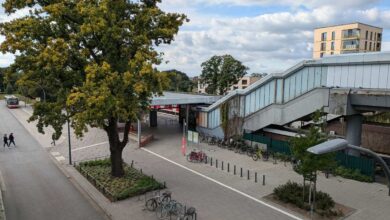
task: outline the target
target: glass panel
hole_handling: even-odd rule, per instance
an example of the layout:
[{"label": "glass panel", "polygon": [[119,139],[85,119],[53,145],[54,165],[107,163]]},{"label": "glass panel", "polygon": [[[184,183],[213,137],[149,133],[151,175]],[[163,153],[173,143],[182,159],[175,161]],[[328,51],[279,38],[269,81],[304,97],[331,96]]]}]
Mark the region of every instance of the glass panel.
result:
[{"label": "glass panel", "polygon": [[320,87],[321,83],[321,67],[315,67],[315,85],[313,86],[317,87]]},{"label": "glass panel", "polygon": [[297,73],[296,74],[296,83],[295,92],[295,96],[297,96],[301,95],[302,89],[302,70]]},{"label": "glass panel", "polygon": [[327,80],[327,75],[328,67],[324,66],[326,67],[322,67],[321,70],[321,86],[326,86]]},{"label": "glass panel", "polygon": [[308,69],[307,67],[302,70],[303,71],[302,74],[302,91],[301,89],[302,93],[303,93],[307,92],[308,84]]},{"label": "glass panel", "polygon": [[382,64],[381,66],[380,64],[380,74],[379,78],[380,76],[379,88],[387,88],[388,72],[388,66],[390,65],[386,64]]},{"label": "glass panel", "polygon": [[285,102],[289,101],[289,95],[290,87],[289,89],[290,85],[290,79],[288,78],[284,80],[284,102]]},{"label": "glass panel", "polygon": [[260,105],[259,98],[259,90],[258,88],[255,92],[255,110],[256,112],[259,108],[259,103]]},{"label": "glass panel", "polygon": [[264,107],[264,86],[262,86],[260,90],[260,109]]},{"label": "glass panel", "polygon": [[270,85],[268,82],[265,86],[265,99],[264,104],[265,106],[269,105],[269,99],[270,101],[269,92]]},{"label": "glass panel", "polygon": [[295,98],[296,94],[295,96],[295,88],[296,82],[295,84],[296,80],[296,75],[292,75],[294,76],[291,76],[290,87],[290,99],[291,99]]},{"label": "glass panel", "polygon": [[276,101],[277,103],[281,103],[282,101],[283,88],[282,85],[283,81],[282,79],[278,79],[277,82],[277,90],[276,88],[277,96]]},{"label": "glass panel", "polygon": [[251,99],[250,97],[251,102],[250,103],[250,109],[252,114],[255,110],[255,92],[252,92],[251,95]]},{"label": "glass panel", "polygon": [[315,69],[314,67],[310,67],[309,69],[308,80],[308,90],[310,90],[314,88],[314,87],[315,79],[314,81],[315,75]]},{"label": "glass panel", "polygon": [[275,80],[273,80],[272,82],[271,80],[270,87],[270,103],[268,104],[273,104],[275,101]]},{"label": "glass panel", "polygon": [[245,115],[248,115],[249,114],[249,110],[250,96],[248,95],[246,96],[245,97]]}]

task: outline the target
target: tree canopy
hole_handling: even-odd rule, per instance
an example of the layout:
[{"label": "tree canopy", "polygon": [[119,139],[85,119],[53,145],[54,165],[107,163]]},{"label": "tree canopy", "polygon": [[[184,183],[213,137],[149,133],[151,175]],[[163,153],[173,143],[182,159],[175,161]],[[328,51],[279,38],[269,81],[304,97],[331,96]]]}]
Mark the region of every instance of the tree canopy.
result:
[{"label": "tree canopy", "polygon": [[248,68],[239,61],[230,55],[223,55],[221,56],[213,56],[207,61],[201,64],[202,69],[201,78],[201,82],[207,85],[206,92],[212,94],[221,94],[219,95],[225,94],[228,89],[234,84],[238,82],[240,78],[247,74]]},{"label": "tree canopy", "polygon": [[168,90],[167,88],[168,91],[185,92],[191,92],[194,87],[194,84],[187,74],[177,70],[173,69],[174,70],[169,70],[165,71],[167,74],[168,79],[170,80]]},{"label": "tree canopy", "polygon": [[[182,14],[164,12],[156,5],[162,0],[84,0],[80,1],[68,0],[47,1],[35,0],[7,0],[2,4],[6,12],[10,14],[27,7],[31,9],[29,15],[0,24],[0,33],[6,37],[0,47],[1,52],[17,53],[15,61],[11,66],[11,72],[20,74],[18,85],[39,90],[45,97],[45,101],[35,105],[33,116],[29,119],[38,121],[38,131],[43,132],[43,127],[51,125],[56,131],[55,137],[59,138],[64,123],[69,119],[78,137],[90,126],[104,129],[108,135],[112,166],[112,175],[118,177],[124,174],[122,164],[122,151],[128,141],[128,134],[131,123],[141,111],[146,109],[153,94],[159,94],[167,83],[163,75],[154,67],[162,62],[162,55],[155,50],[158,45],[171,43],[180,26],[186,21],[186,16]],[[118,121],[125,121],[124,138],[120,140],[117,125]]]}]

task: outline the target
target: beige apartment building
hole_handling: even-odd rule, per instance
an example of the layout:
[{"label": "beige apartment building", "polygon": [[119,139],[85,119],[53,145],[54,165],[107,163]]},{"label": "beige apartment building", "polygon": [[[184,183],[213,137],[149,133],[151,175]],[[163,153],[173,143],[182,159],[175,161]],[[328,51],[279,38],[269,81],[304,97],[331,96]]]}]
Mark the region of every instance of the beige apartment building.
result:
[{"label": "beige apartment building", "polygon": [[326,55],[341,54],[352,53],[373,52],[381,50],[382,34],[383,29],[378,27],[377,27],[357,22],[355,23],[347,24],[316,28],[314,32],[313,58],[316,59],[320,58]]},{"label": "beige apartment building", "polygon": [[[261,78],[261,77],[248,76],[244,76],[235,84],[230,87],[230,89],[226,92],[229,92],[238,89],[243,89],[247,88],[247,87],[255,82]],[[200,83],[200,81],[198,81],[198,93],[205,94],[206,94],[206,90],[207,86],[206,84]]]}]

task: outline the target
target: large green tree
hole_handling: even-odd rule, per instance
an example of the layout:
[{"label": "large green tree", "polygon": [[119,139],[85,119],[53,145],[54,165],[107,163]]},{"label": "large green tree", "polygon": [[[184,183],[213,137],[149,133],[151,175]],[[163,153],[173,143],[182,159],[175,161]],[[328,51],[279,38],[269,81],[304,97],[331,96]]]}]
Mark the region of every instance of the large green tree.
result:
[{"label": "large green tree", "polygon": [[170,79],[168,91],[184,92],[191,92],[194,86],[194,84],[191,80],[187,75],[187,74],[177,70],[173,69],[174,70],[170,70],[164,71],[167,73],[167,77]]},{"label": "large green tree", "polygon": [[240,78],[247,74],[248,68],[239,61],[230,55],[224,55],[220,56],[214,56],[205,62],[201,64],[202,69],[201,78],[201,82],[206,85],[207,85],[206,92],[210,94],[217,94],[224,95],[228,89],[234,84],[238,82]]},{"label": "large green tree", "polygon": [[[108,136],[111,157],[112,175],[116,177],[124,176],[122,152],[128,141],[128,135],[132,120],[136,118],[140,112],[146,109],[153,94],[160,94],[166,83],[162,74],[154,67],[162,62],[162,55],[155,50],[156,46],[170,43],[181,26],[186,20],[186,16],[182,14],[164,12],[157,5],[161,0],[43,0],[7,0],[2,4],[9,15],[27,7],[31,9],[29,15],[1,24],[0,33],[6,37],[1,46],[1,52],[16,53],[16,58],[11,70],[21,74],[18,84],[40,90],[45,97],[45,101],[34,105],[34,113],[30,120],[38,120],[38,131],[44,132],[43,128],[50,125],[56,130],[55,137],[59,138],[64,123],[69,119],[78,137],[83,135],[89,126],[104,129]],[[125,121],[124,135],[121,139],[117,127],[119,121]]]}]

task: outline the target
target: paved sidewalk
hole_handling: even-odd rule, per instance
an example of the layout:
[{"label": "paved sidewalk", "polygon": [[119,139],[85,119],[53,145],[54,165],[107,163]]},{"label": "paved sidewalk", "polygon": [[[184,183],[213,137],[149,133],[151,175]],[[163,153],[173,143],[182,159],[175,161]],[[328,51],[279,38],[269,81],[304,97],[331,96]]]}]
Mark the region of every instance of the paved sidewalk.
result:
[{"label": "paved sidewalk", "polygon": [[[156,140],[146,147],[147,149],[177,163],[236,189],[253,197],[259,199],[266,195],[270,194],[275,187],[290,180],[299,182],[303,179],[294,172],[289,164],[285,167],[281,161],[274,165],[272,162],[254,161],[246,155],[241,155],[218,147],[201,144],[200,149],[205,150],[209,156],[214,158],[213,166],[203,164],[189,163],[181,154],[180,148],[181,142],[181,128],[175,124],[160,122],[158,128],[143,127],[143,131],[154,135]],[[349,206],[358,210],[347,219],[387,219],[390,214],[390,199],[387,195],[387,187],[381,184],[373,183],[362,183],[337,177],[331,177],[327,179],[321,174],[318,180],[318,189],[329,193],[336,202]],[[132,142],[125,148],[123,155],[125,161],[129,163],[134,160],[137,167],[154,176],[161,181],[166,181],[170,190],[181,192],[175,195],[180,201],[187,201],[202,211],[214,206],[222,210],[221,204],[204,202],[211,197],[222,198],[212,193],[207,193],[207,197],[199,196],[196,190],[180,189],[178,182],[181,177],[187,175],[175,167],[145,151],[137,148],[136,143]],[[91,129],[82,140],[77,140],[72,136],[73,160],[86,160],[109,155],[106,133],[98,129]],[[135,198],[112,204],[97,192],[91,192],[100,202],[105,210],[110,213],[118,213],[112,219],[125,219],[128,214],[141,217],[140,219],[155,219],[155,216],[142,216],[147,214],[139,211],[143,204]],[[51,153],[56,152],[67,158],[68,151],[66,142],[50,149]],[[244,170],[244,178],[232,174],[233,165],[237,165],[237,172],[241,166]],[[71,176],[81,183],[84,178],[76,176],[77,172]],[[266,185],[262,187],[261,180],[262,175],[266,175]],[[253,173],[258,172],[259,183],[255,183]],[[207,184],[197,190],[202,192],[210,186]],[[246,180],[246,173],[249,169],[251,174],[250,180]],[[212,214],[201,215],[202,219],[213,219],[208,217]],[[219,167],[215,168],[215,159],[219,159]],[[230,208],[225,207],[224,210],[234,212],[234,207]],[[224,171],[221,170],[221,161],[224,161]],[[230,173],[226,172],[228,162],[230,166]],[[72,167],[67,167],[68,172],[73,173]],[[92,188],[87,181],[85,188]],[[189,145],[188,150],[198,146]],[[196,185],[187,187],[197,189]],[[231,195],[235,200],[238,195]],[[258,219],[249,217],[243,219]],[[180,172],[180,176],[176,173],[171,172]],[[196,178],[196,181],[203,181]],[[129,213],[123,210],[128,209]],[[266,217],[262,219],[270,219]]]}]

